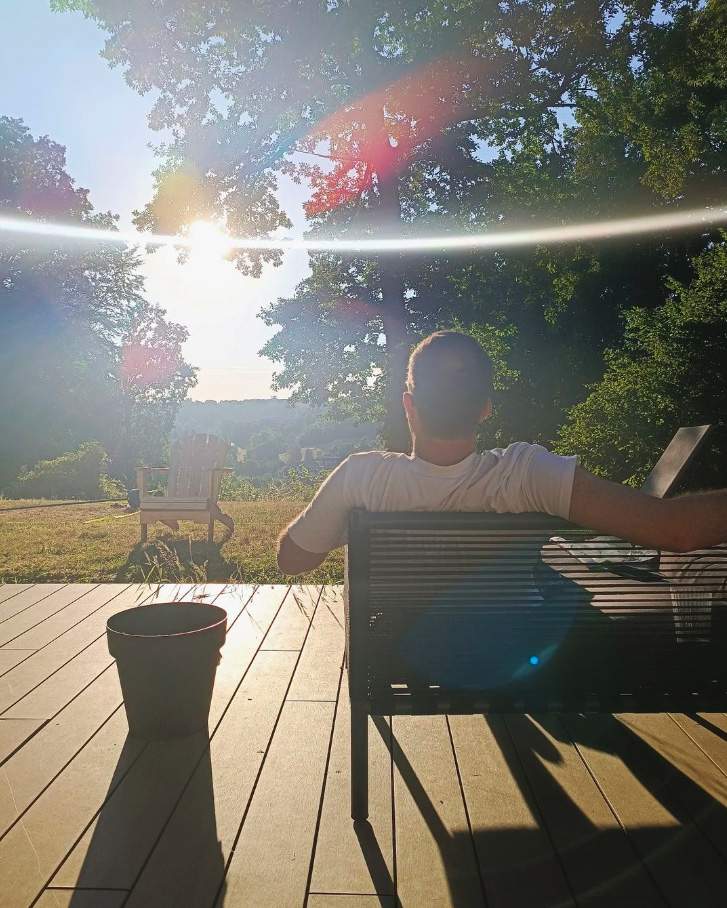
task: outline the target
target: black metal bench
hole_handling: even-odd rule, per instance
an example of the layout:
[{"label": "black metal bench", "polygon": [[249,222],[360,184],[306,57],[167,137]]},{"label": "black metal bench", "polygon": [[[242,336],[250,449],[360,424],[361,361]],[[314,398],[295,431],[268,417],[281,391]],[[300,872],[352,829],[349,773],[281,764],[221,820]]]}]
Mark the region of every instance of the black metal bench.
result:
[{"label": "black metal bench", "polygon": [[[680,573],[696,556],[661,554],[657,573],[602,570],[594,570],[572,554],[592,534],[565,521],[538,514],[502,515],[487,513],[369,513],[356,509],[350,516],[346,579],[346,654],[351,705],[352,818],[363,819],[368,815],[368,715],[477,713],[722,711],[727,709],[727,604],[724,590],[727,573],[727,550],[720,548],[702,553],[701,570],[686,583]],[[555,534],[565,538],[567,545],[549,542]]]}]

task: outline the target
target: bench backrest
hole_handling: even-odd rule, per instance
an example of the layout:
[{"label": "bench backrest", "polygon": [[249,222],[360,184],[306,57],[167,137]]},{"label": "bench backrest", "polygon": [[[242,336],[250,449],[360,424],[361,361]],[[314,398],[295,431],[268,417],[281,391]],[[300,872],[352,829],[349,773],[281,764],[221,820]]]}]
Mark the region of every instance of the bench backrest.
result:
[{"label": "bench backrest", "polygon": [[[677,596],[672,582],[655,575],[646,583],[591,569],[565,546],[548,541],[556,534],[576,545],[592,534],[567,522],[537,514],[503,515],[480,513],[369,513],[356,509],[350,518],[346,584],[347,656],[351,699],[366,702],[374,714],[543,710],[650,711],[726,708],[727,704],[727,607],[718,594],[695,595],[695,589]],[[711,590],[724,583],[725,567],[720,560],[721,579],[710,576]]]}]

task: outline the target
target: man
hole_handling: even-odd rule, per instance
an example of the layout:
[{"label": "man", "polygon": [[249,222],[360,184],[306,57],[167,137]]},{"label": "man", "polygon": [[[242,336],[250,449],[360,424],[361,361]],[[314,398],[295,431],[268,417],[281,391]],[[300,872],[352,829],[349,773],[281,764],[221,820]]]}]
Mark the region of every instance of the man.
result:
[{"label": "man", "polygon": [[412,455],[376,451],[351,455],[330,474],[306,509],[284,530],[279,539],[278,564],[283,573],[293,575],[316,569],[331,550],[346,544],[348,515],[355,506],[371,511],[492,511],[500,513],[541,512],[568,519],[576,524],[650,548],[682,553],[727,541],[727,491],[689,495],[673,499],[658,499],[629,487],[595,477],[577,465],[577,458],[555,455],[541,446],[521,442],[482,453],[476,451],[476,427],[491,414],[492,370],[488,356],[473,338],[453,331],[439,331],[423,340],[411,354],[403,403],[413,439]]}]

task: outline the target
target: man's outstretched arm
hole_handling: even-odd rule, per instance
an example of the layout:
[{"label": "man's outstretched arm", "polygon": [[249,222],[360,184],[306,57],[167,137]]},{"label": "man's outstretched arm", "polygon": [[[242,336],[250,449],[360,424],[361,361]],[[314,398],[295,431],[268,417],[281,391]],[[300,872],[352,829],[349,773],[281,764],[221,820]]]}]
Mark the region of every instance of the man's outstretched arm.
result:
[{"label": "man's outstretched arm", "polygon": [[287,529],[281,533],[278,540],[277,557],[278,568],[286,575],[295,575],[314,570],[324,561],[328,554],[327,552],[322,554],[310,552],[300,547],[291,539]]},{"label": "man's outstretched arm", "polygon": [[676,552],[686,552],[727,542],[727,491],[720,491],[692,494],[670,499],[658,499],[632,488],[596,477],[577,466],[574,479],[569,517],[572,522],[595,531],[615,536],[642,546]]}]

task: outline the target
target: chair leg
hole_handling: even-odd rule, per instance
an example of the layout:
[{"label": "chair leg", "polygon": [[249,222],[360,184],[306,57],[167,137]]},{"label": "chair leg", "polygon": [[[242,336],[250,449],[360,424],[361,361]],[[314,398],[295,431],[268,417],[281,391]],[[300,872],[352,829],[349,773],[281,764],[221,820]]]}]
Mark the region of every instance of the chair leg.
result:
[{"label": "chair leg", "polygon": [[140,525],[140,541],[143,543],[147,541],[148,531],[148,525],[142,522]]},{"label": "chair leg", "polygon": [[210,518],[208,525],[207,543],[211,545],[214,541],[214,518]]},{"label": "chair leg", "polygon": [[351,815],[353,820],[358,821],[366,820],[368,816],[368,710],[362,704],[351,703]]}]

